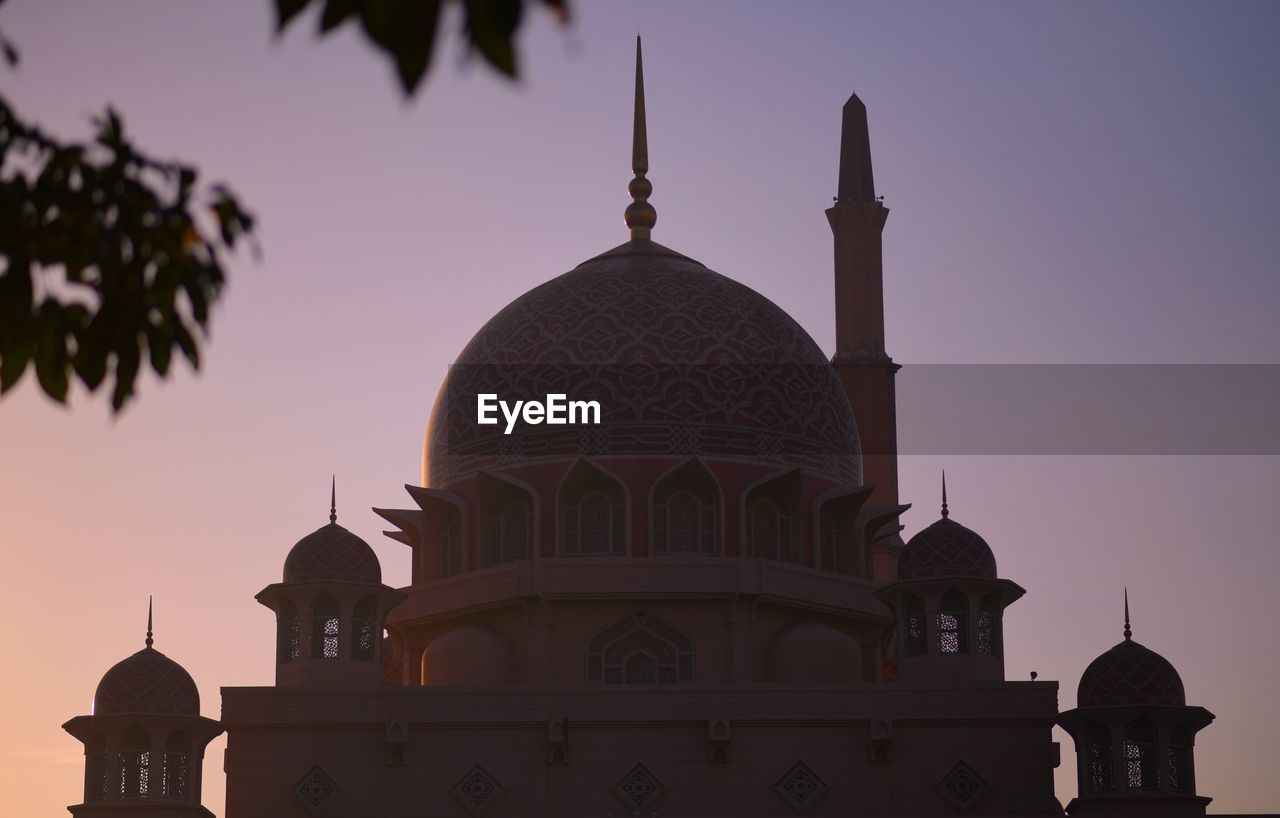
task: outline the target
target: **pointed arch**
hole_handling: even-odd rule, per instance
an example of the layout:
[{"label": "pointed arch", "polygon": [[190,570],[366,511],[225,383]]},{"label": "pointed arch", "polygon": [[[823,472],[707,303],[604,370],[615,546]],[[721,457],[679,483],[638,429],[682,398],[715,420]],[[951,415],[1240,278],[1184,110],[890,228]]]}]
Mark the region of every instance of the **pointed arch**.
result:
[{"label": "pointed arch", "polygon": [[651,491],[651,538],[654,554],[681,554],[714,556],[721,553],[722,493],[718,482],[707,467],[697,458],[691,458],[658,478]]},{"label": "pointed arch", "polygon": [[587,681],[611,684],[649,684],[693,681],[695,676],[693,642],[685,632],[664,620],[641,610],[621,619],[596,634],[589,643],[587,655]]},{"label": "pointed arch", "polygon": [[1125,728],[1125,738],[1122,745],[1122,758],[1125,784],[1130,789],[1139,789],[1146,790],[1159,788],[1158,773],[1159,766],[1156,759],[1157,729],[1154,723],[1145,717],[1140,717],[1128,723]]},{"label": "pointed arch", "polygon": [[928,647],[926,631],[926,614],[924,602],[920,597],[908,593],[904,595],[905,624],[904,633],[906,657],[925,655],[928,651]]},{"label": "pointed arch", "polygon": [[536,495],[528,485],[508,476],[482,471],[480,475],[480,494],[484,564],[491,566],[522,560],[532,559],[537,552],[539,515]]},{"label": "pointed arch", "polygon": [[171,800],[185,801],[188,795],[192,736],[189,727],[172,733],[166,741],[163,753],[160,784],[160,797]]},{"label": "pointed arch", "polygon": [[969,651],[969,604],[967,596],[957,588],[950,588],[941,598],[937,618],[938,653],[942,655],[967,655]]},{"label": "pointed arch", "polygon": [[803,556],[799,536],[799,521],[800,475],[797,469],[776,476],[766,478],[747,490],[742,505],[747,556],[791,562],[800,562]]},{"label": "pointed arch", "polygon": [[351,657],[356,660],[373,662],[376,650],[376,640],[381,628],[378,618],[377,598],[371,595],[361,598],[354,606],[352,616]]},{"label": "pointed arch", "polygon": [[626,554],[628,549],[627,539],[629,498],[624,483],[596,464],[580,458],[566,473],[557,491],[559,514],[559,552],[561,556],[614,556]]},{"label": "pointed arch", "polygon": [[1114,790],[1114,761],[1110,731],[1105,725],[1094,722],[1089,724],[1085,732],[1085,740],[1087,756],[1087,791],[1091,793],[1108,792]]},{"label": "pointed arch", "polygon": [[340,610],[338,600],[329,592],[321,592],[312,600],[310,611],[311,632],[310,637],[310,655],[312,659],[334,660],[339,658],[340,622]]},{"label": "pointed arch", "polygon": [[120,747],[120,797],[125,798],[148,798],[151,793],[151,741],[149,733],[137,724],[131,724],[122,737]]},{"label": "pointed arch", "polygon": [[277,662],[282,664],[298,660],[302,657],[301,634],[300,619],[297,605],[290,600],[280,597],[277,603]]}]

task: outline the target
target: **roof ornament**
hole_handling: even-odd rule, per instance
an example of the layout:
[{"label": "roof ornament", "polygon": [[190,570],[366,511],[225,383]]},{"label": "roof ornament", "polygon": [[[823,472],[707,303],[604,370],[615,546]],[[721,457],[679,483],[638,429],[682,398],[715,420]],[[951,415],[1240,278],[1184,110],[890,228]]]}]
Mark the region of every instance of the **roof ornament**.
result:
[{"label": "roof ornament", "polygon": [[647,135],[642,62],[641,39],[638,33],[636,44],[636,61],[632,168],[635,175],[627,187],[633,201],[625,210],[625,223],[630,228],[632,240],[650,240],[651,230],[656,222],[656,209],[647,201],[652,192],[652,183],[645,177],[648,170]]},{"label": "roof ornament", "polygon": [[149,595],[147,629],[145,642],[146,648],[150,649],[153,645],[153,597]]},{"label": "roof ornament", "polygon": [[1132,636],[1132,631],[1130,625],[1130,619],[1129,606],[1127,594],[1127,587],[1124,588],[1124,631],[1123,633],[1125,641],[1130,641]]},{"label": "roof ornament", "polygon": [[947,498],[947,494],[945,474],[945,468],[942,471],[942,496],[941,517],[946,520],[949,516]]},{"label": "roof ornament", "polygon": [[331,506],[329,518],[330,524],[336,524],[337,517],[336,512],[336,475],[331,476]]}]

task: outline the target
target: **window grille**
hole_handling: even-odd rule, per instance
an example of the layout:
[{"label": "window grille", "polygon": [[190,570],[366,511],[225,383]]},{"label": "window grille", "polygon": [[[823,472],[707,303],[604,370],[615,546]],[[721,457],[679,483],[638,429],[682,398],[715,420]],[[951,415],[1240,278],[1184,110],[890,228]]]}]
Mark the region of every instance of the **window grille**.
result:
[{"label": "window grille", "polygon": [[460,515],[455,513],[443,532],[441,552],[441,577],[449,577],[461,574],[461,532]]},{"label": "window grille", "polygon": [[279,663],[286,663],[300,659],[302,654],[300,627],[300,621],[296,605],[287,600],[280,600],[278,614],[278,633],[277,637],[278,659]]},{"label": "window grille", "polygon": [[120,797],[125,798],[147,798],[150,793],[150,739],[147,733],[135,725],[127,730],[121,743],[120,762]]},{"label": "window grille", "polygon": [[1124,765],[1126,786],[1131,789],[1158,789],[1158,769],[1156,757],[1156,728],[1148,719],[1138,719],[1128,725],[1122,748],[1122,758]]},{"label": "window grille", "polygon": [[924,603],[917,597],[908,595],[906,599],[906,655],[911,656],[923,655],[927,652],[926,621]]},{"label": "window grille", "polygon": [[86,802],[100,800],[106,797],[107,791],[107,758],[102,737],[95,737],[90,746],[91,750],[86,757],[86,771],[85,798]]},{"label": "window grille", "polygon": [[1111,737],[1108,728],[1099,724],[1094,724],[1086,732],[1088,790],[1092,793],[1108,792],[1114,790],[1114,766]]},{"label": "window grille", "polygon": [[770,497],[761,497],[751,502],[748,508],[749,553],[755,557],[778,560],[792,560],[791,515]]},{"label": "window grille", "polygon": [[694,677],[694,655],[692,642],[683,632],[661,620],[640,611],[614,624],[597,635],[589,645],[587,660],[587,680],[615,684],[647,684],[692,681]]},{"label": "window grille", "polygon": [[562,552],[569,556],[579,556],[621,554],[625,552],[625,514],[624,499],[620,490],[607,492],[599,487],[573,497],[565,505]]},{"label": "window grille", "polygon": [[532,522],[532,505],[522,498],[512,498],[498,512],[490,518],[488,550],[488,564],[493,565],[530,558],[531,552]]},{"label": "window grille", "polygon": [[969,650],[968,639],[968,599],[959,591],[953,588],[943,596],[937,618],[938,644],[939,653],[946,655],[968,654]]},{"label": "window grille", "polygon": [[186,800],[188,783],[188,757],[187,753],[166,751],[163,755],[163,765],[161,787],[162,798],[177,800]]},{"label": "window grille", "polygon": [[654,529],[653,536],[655,553],[716,555],[719,551],[719,509],[714,481],[701,466],[693,463],[665,479],[657,488],[654,495]]},{"label": "window grille", "polygon": [[311,609],[311,658],[333,660],[339,657],[339,642],[340,634],[339,607],[336,598],[326,593],[322,593],[313,601]]},{"label": "window grille", "polygon": [[1169,786],[1173,791],[1186,793],[1192,791],[1191,772],[1191,746],[1192,740],[1190,730],[1184,726],[1179,726],[1173,731],[1169,748],[1169,764],[1168,768]]},{"label": "window grille", "polygon": [[976,625],[977,654],[988,656],[997,656],[1001,655],[1000,623],[1002,612],[998,595],[992,594],[984,598],[977,616]]},{"label": "window grille", "polygon": [[375,635],[378,628],[377,615],[377,602],[375,597],[365,597],[358,602],[353,610],[353,618],[352,659],[364,661],[373,661],[375,652]]}]

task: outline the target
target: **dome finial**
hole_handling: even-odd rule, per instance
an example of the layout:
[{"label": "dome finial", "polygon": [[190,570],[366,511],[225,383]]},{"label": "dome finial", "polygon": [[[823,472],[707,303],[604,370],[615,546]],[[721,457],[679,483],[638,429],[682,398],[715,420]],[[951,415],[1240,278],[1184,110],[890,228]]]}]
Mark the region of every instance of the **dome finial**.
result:
[{"label": "dome finial", "polygon": [[633,149],[632,168],[635,175],[627,188],[634,201],[625,210],[625,221],[631,232],[632,240],[649,239],[652,227],[656,224],[656,209],[647,201],[652,192],[652,184],[645,178],[648,170],[647,137],[642,61],[641,38],[637,33],[635,91],[633,129]]},{"label": "dome finial", "polygon": [[331,476],[331,506],[329,518],[330,524],[336,524],[337,517],[336,512],[336,474]]},{"label": "dome finial", "polygon": [[1127,592],[1127,587],[1124,588],[1124,631],[1123,633],[1125,641],[1131,641],[1132,631],[1130,625],[1130,619],[1129,606]]},{"label": "dome finial", "polygon": [[153,597],[149,595],[147,629],[145,642],[146,648],[151,648],[154,642],[153,635]]},{"label": "dome finial", "polygon": [[947,519],[949,515],[947,499],[947,494],[945,472],[945,468],[942,471],[942,498],[941,515],[943,519]]}]

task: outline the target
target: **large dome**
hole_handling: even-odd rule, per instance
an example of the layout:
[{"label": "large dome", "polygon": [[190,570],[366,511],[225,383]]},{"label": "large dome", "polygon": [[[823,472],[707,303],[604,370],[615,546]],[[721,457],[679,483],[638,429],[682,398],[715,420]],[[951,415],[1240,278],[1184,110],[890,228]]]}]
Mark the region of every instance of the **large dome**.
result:
[{"label": "large dome", "polygon": [[1185,694],[1182,680],[1172,664],[1157,653],[1130,639],[1126,639],[1090,662],[1082,675],[1077,692],[1077,707],[1150,705],[1185,706]]},{"label": "large dome", "polygon": [[118,663],[108,670],[97,687],[94,699],[94,715],[99,716],[127,714],[162,714],[199,715],[199,694],[194,680],[180,665],[153,648],[147,647]]},{"label": "large dome", "polygon": [[[806,469],[848,486],[860,483],[861,465],[856,426],[850,405],[829,361],[807,333],[779,307],[751,289],[650,241],[627,243],[523,294],[493,317],[463,350],[441,389],[430,421],[424,459],[426,484],[440,487],[475,474],[480,469],[570,459],[582,455],[667,455],[761,462]],[[476,426],[476,394],[484,392],[524,399],[562,392],[572,400],[599,400],[602,410],[601,426],[519,426],[508,436],[501,426]]]}]

